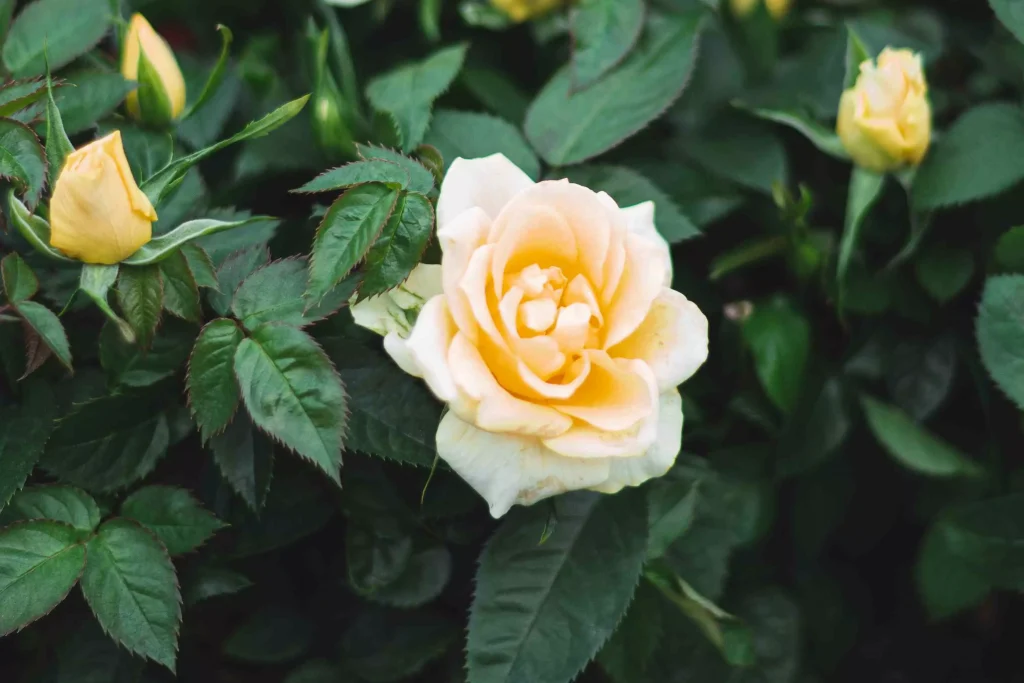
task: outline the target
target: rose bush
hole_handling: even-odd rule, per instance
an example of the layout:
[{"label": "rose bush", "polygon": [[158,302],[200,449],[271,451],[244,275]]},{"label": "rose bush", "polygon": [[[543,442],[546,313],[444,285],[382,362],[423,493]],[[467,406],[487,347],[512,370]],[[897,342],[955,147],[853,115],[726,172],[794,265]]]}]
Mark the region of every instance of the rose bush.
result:
[{"label": "rose bush", "polygon": [[216,2],[153,0],[0,0],[0,667],[3,683],[242,681],[257,683],[710,683],[1016,682],[1024,563],[1022,430],[1024,401],[1024,206],[1023,15],[1012,0],[323,0]]},{"label": "rose bush", "polygon": [[[500,517],[515,503],[529,504],[565,491],[586,488],[612,493],[668,472],[679,452],[683,418],[681,398],[676,388],[702,365],[708,354],[708,320],[685,296],[671,289],[672,267],[668,244],[656,229],[653,201],[621,209],[610,196],[562,180],[536,183],[501,154],[481,159],[454,159],[438,197],[438,238],[442,251],[441,267],[419,266],[421,280],[433,279],[420,290],[430,292],[411,332],[389,331],[384,346],[403,370],[426,381],[432,392],[451,409],[438,426],[437,454],[487,499],[492,515]],[[358,323],[361,307],[378,307],[371,299],[352,308]]]}]

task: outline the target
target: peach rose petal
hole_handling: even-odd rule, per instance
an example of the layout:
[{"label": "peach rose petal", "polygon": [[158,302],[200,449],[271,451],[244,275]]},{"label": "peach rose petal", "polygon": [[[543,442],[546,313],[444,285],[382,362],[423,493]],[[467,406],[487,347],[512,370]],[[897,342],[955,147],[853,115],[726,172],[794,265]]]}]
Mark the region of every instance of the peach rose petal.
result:
[{"label": "peach rose petal", "polygon": [[652,371],[643,361],[612,359],[607,353],[597,350],[590,350],[585,353],[592,363],[592,369],[587,379],[569,400],[551,402],[558,410],[601,430],[615,432],[630,429],[652,413],[656,407],[657,383]]},{"label": "peach rose petal", "polygon": [[617,431],[602,429],[577,421],[570,429],[562,435],[545,439],[544,443],[549,449],[563,456],[577,458],[624,458],[628,459],[642,457],[656,441],[658,429],[660,407],[658,390],[649,372],[647,378],[648,402],[653,408],[637,423],[629,428]]},{"label": "peach rose petal", "polygon": [[544,438],[564,434],[572,425],[572,419],[550,407],[525,401],[513,396],[497,382],[478,351],[460,332],[455,337],[449,350],[448,361],[457,387],[469,400],[471,410],[459,409],[457,401],[451,405],[462,418],[472,422],[483,430],[536,436]]},{"label": "peach rose petal", "polygon": [[626,338],[636,330],[646,316],[651,306],[663,288],[666,275],[663,266],[662,253],[657,245],[634,234],[628,234],[626,245],[627,260],[623,277],[613,298],[605,310],[606,319],[604,348],[611,348]]},{"label": "peach rose petal", "polygon": [[699,308],[680,293],[670,289],[663,289],[653,304],[646,318],[630,336],[609,350],[609,354],[617,358],[631,358],[645,361],[654,373],[660,390],[666,391],[674,388],[688,379],[706,361],[708,354],[708,321]]},{"label": "peach rose petal", "polygon": [[442,287],[454,319],[461,330],[475,340],[477,329],[468,300],[463,292],[459,290],[459,285],[477,248],[482,245],[490,226],[490,219],[482,209],[474,207],[465,211],[438,230],[439,243],[443,253]]},{"label": "peach rose petal", "polygon": [[473,488],[487,501],[491,515],[496,518],[503,516],[514,504],[530,505],[538,501],[567,491],[597,487],[606,484],[610,474],[610,464],[608,459],[565,458],[547,449],[538,438],[513,434],[498,434],[485,431],[462,420],[453,412],[448,412],[442,419],[436,435],[438,454]]}]

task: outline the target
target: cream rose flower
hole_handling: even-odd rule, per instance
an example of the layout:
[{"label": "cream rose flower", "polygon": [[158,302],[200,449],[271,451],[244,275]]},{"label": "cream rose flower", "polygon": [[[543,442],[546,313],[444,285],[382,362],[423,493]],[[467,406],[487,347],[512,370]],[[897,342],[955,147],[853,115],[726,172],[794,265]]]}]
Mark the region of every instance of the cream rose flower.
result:
[{"label": "cream rose flower", "polygon": [[[438,455],[487,500],[492,516],[502,516],[515,504],[529,504],[565,491],[585,488],[611,493],[666,473],[680,451],[683,418],[681,398],[676,388],[701,366],[708,354],[708,322],[699,309],[671,287],[672,269],[668,245],[655,228],[653,202],[621,209],[610,196],[562,180],[536,183],[501,154],[481,159],[456,159],[445,176],[437,206],[438,235],[443,255],[441,266],[417,269],[418,292],[439,291],[425,302],[408,335],[399,326],[375,325],[387,334],[386,349],[405,371],[423,378],[436,396],[449,405],[436,434]],[[357,322],[373,328],[359,307],[389,308],[372,299],[353,307]],[[428,272],[441,279],[431,287]]]}]

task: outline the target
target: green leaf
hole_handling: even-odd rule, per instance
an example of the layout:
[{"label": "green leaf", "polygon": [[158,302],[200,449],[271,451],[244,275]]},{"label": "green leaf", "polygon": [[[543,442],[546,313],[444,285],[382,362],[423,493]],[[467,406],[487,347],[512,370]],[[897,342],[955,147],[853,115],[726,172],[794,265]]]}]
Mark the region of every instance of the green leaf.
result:
[{"label": "green leaf", "polygon": [[1000,389],[1020,407],[1024,410],[1024,275],[991,277],[986,284],[982,298],[976,328],[977,339],[982,361],[989,374]]},{"label": "green leaf", "polygon": [[290,605],[271,604],[253,614],[229,635],[223,646],[223,650],[226,655],[237,660],[265,664],[277,664],[296,660],[306,653],[311,646],[314,634],[314,625],[302,614]]},{"label": "green leaf", "polygon": [[54,521],[34,520],[9,527],[0,531],[0,637],[21,629],[47,614],[63,600],[78,581],[86,564],[86,548],[78,542],[78,534],[71,526]]},{"label": "green leaf", "polygon": [[367,85],[366,92],[367,98],[375,109],[388,112],[394,116],[400,127],[404,149],[412,150],[421,142],[429,124],[431,106],[448,88],[459,72],[465,59],[467,45],[461,44],[438,51],[423,61],[402,66],[376,78]]},{"label": "green leaf", "polygon": [[570,18],[573,41],[572,68],[574,90],[584,90],[621,62],[636,45],[643,27],[646,8],[643,0],[584,0],[571,10]]},{"label": "green leaf", "polygon": [[194,243],[190,243],[183,246],[180,251],[185,257],[189,268],[198,286],[215,290],[219,287],[215,268],[211,258],[203,248]]},{"label": "green leaf", "polygon": [[38,461],[51,434],[57,414],[57,402],[49,385],[28,379],[25,383],[21,404],[0,407],[0,511],[7,504],[13,494],[22,487]]},{"label": "green leaf", "polygon": [[614,634],[599,652],[597,659],[601,667],[615,683],[630,683],[636,679],[637,675],[645,672],[649,661],[657,649],[662,638],[663,627],[661,609],[664,599],[649,581],[641,581],[626,614],[619,623]]},{"label": "green leaf", "polygon": [[841,161],[849,161],[849,156],[837,134],[834,130],[823,125],[803,112],[797,111],[762,108],[749,108],[750,113],[763,119],[775,122],[789,127],[803,135],[819,150]]},{"label": "green leaf", "polygon": [[209,446],[213,453],[215,462],[224,478],[235,492],[239,495],[254,512],[259,513],[265,503],[270,487],[273,471],[273,446],[267,437],[257,430],[248,415],[243,411],[238,413],[224,431],[210,438]]},{"label": "green leaf", "polygon": [[94,618],[80,618],[74,623],[72,632],[63,631],[48,657],[46,683],[140,683],[146,662],[118,646],[102,629]]},{"label": "green leaf", "polygon": [[63,481],[91,491],[104,492],[122,488],[146,476],[166,453],[169,442],[169,428],[165,416],[157,410],[161,397],[158,392],[149,395],[123,394],[109,396],[78,404],[61,420],[49,441],[41,465]]},{"label": "green leaf", "polygon": [[202,312],[198,286],[185,258],[179,249],[158,263],[163,284],[163,308],[172,314],[182,319],[198,323],[202,318]]},{"label": "green leaf", "polygon": [[1024,112],[1018,106],[1005,103],[989,103],[974,107],[963,114],[935,146],[918,170],[913,182],[911,196],[913,208],[917,211],[936,210],[987,198],[1009,189],[1024,179],[1024,168],[1012,161],[1018,153],[1024,153]]},{"label": "green leaf", "polygon": [[839,307],[842,308],[849,271],[854,253],[858,246],[860,231],[869,212],[881,196],[886,178],[855,166],[851,176],[845,216],[844,230],[839,249],[837,272],[837,282],[839,294]]},{"label": "green leaf", "polygon": [[678,146],[679,151],[698,165],[719,177],[737,185],[770,196],[776,184],[787,182],[787,161],[785,147],[773,127],[760,120],[734,112],[727,112],[715,118],[714,125],[705,126],[682,137]]},{"label": "green leaf", "polygon": [[[46,83],[40,79],[34,78],[21,81],[11,81],[0,88],[0,117],[10,117],[17,114],[31,105],[46,97]],[[4,10],[0,8],[0,15]]]},{"label": "green leaf", "polygon": [[920,284],[933,298],[942,303],[951,300],[968,285],[974,272],[974,258],[969,250],[935,245],[921,254],[915,263],[915,273]]},{"label": "green leaf", "polygon": [[14,21],[7,36],[2,53],[4,64],[17,78],[45,73],[47,59],[51,69],[56,70],[92,49],[106,34],[112,20],[110,5],[106,0],[37,0],[24,8]]},{"label": "green leaf", "polygon": [[74,150],[65,130],[62,115],[54,100],[51,73],[47,64],[46,78],[47,90],[46,113],[46,144],[45,151],[49,169],[49,183],[54,189],[67,158]]},{"label": "green leaf", "polygon": [[1024,274],[1024,226],[1017,226],[1008,230],[1001,235],[994,249],[993,256],[995,263],[1000,269],[1014,273]]},{"label": "green leaf", "polygon": [[187,380],[190,405],[204,442],[225,429],[236,412],[240,397],[239,389],[234,374],[234,354],[245,335],[235,322],[227,319],[217,319],[206,325],[196,340],[189,363]]},{"label": "green leaf", "polygon": [[909,414],[915,421],[922,422],[933,414],[949,396],[953,387],[958,358],[958,352],[955,340],[948,333],[925,338],[907,338],[894,342],[885,355],[883,368],[886,384],[893,402]]},{"label": "green leaf", "polygon": [[183,597],[186,605],[191,606],[215,597],[235,594],[253,585],[251,581],[244,575],[226,568],[213,566],[203,565],[190,574],[183,583]]},{"label": "green leaf", "polygon": [[946,537],[942,532],[940,524],[929,530],[921,544],[915,568],[915,577],[918,592],[930,617],[937,620],[946,618],[981,603],[988,595],[992,589],[990,582],[981,574],[971,561],[956,554],[950,546]]},{"label": "green leaf", "polygon": [[275,220],[264,216],[257,216],[233,221],[223,221],[212,219],[201,219],[189,221],[166,233],[156,237],[122,262],[126,265],[139,266],[152,265],[170,257],[186,244],[196,239],[256,223]]},{"label": "green leaf", "polygon": [[572,67],[564,67],[550,80],[530,106],[525,123],[525,132],[532,145],[549,164],[560,166],[578,163],[607,151],[638,132],[660,115],[680,96],[687,83],[697,45],[697,39],[704,12],[668,17],[652,16],[636,49],[622,64],[596,84],[580,92],[573,93]]},{"label": "green leaf", "polygon": [[421,606],[437,598],[442,592],[452,577],[452,557],[450,552],[441,544],[413,552],[404,571],[393,581],[365,597],[370,601],[403,609],[409,609]]},{"label": "green leaf", "polygon": [[405,190],[410,184],[409,173],[398,164],[380,159],[372,159],[353,162],[330,170],[323,173],[293,192],[304,193],[332,192],[368,182],[377,182],[399,186]]},{"label": "green leaf", "polygon": [[209,292],[206,296],[211,307],[220,315],[229,315],[234,295],[239,285],[253,272],[270,261],[269,252],[265,245],[254,245],[233,253],[224,260],[217,270],[217,291]]},{"label": "green leaf", "polygon": [[396,581],[407,568],[412,555],[413,541],[407,529],[388,520],[369,520],[351,519],[346,526],[345,541],[345,552],[348,580],[351,587],[364,596],[368,596]]},{"label": "green leaf", "polygon": [[18,303],[34,297],[38,290],[39,283],[33,271],[23,259],[16,253],[10,253],[0,261],[0,273],[7,299],[12,303]]},{"label": "green leaf", "polygon": [[180,184],[189,170],[201,161],[222,149],[242,141],[259,138],[267,135],[283,125],[296,116],[302,110],[309,98],[308,95],[286,103],[262,118],[249,124],[236,134],[211,146],[175,160],[142,184],[141,188],[156,206]]},{"label": "green leaf", "polygon": [[104,524],[88,545],[89,560],[81,580],[83,594],[106,633],[130,651],[153,660],[174,671],[181,617],[180,598],[176,574],[166,550],[152,534],[131,520],[115,519]]},{"label": "green leaf", "polygon": [[937,528],[950,552],[968,564],[980,577],[990,582],[993,586],[1016,590],[1024,579],[1024,519],[1024,494],[1017,493],[996,498],[969,503],[953,508],[940,519]]},{"label": "green leaf", "polygon": [[645,577],[652,582],[678,607],[690,618],[703,634],[719,651],[726,662],[735,667],[750,667],[755,661],[751,632],[743,622],[735,616],[725,611],[693,589],[686,581],[675,575],[661,564],[645,569]]},{"label": "green leaf", "polygon": [[399,191],[379,183],[368,183],[350,189],[331,206],[320,225],[315,236],[310,263],[309,283],[306,292],[307,306],[316,304],[352,270],[364,257],[372,244],[380,234],[392,213],[398,200]]},{"label": "green leaf", "polygon": [[258,269],[246,278],[236,290],[232,305],[232,314],[250,331],[265,323],[279,323],[301,328],[315,321],[314,317],[304,315],[305,304],[303,297],[306,288],[308,270],[304,259],[290,258],[272,262]]},{"label": "green leaf", "polygon": [[361,299],[381,294],[401,284],[421,260],[434,229],[434,207],[424,195],[412,193],[401,193],[392,214],[378,238],[367,254],[362,282],[359,287],[359,295]]},{"label": "green leaf", "polygon": [[1003,25],[1012,32],[1019,41],[1024,42],[1024,7],[1014,0],[989,0],[989,4],[996,16]]},{"label": "green leaf", "polygon": [[18,313],[40,338],[49,349],[68,370],[72,370],[72,358],[69,342],[63,326],[58,317],[46,307],[41,304],[31,301],[23,301],[13,305]]},{"label": "green leaf", "polygon": [[596,192],[605,191],[622,207],[629,207],[647,201],[653,201],[655,205],[655,222],[659,231],[668,242],[674,243],[700,236],[700,231],[688,217],[682,213],[672,199],[651,181],[635,170],[620,166],[587,165],[567,169],[565,172],[570,181],[588,187]]},{"label": "green leaf", "polygon": [[96,502],[88,493],[74,487],[58,485],[49,485],[27,488],[17,493],[11,500],[4,517],[13,513],[16,519],[24,520],[45,519],[69,525],[78,531],[91,532],[100,524],[101,514]]},{"label": "green leaf", "polygon": [[[575,677],[608,639],[631,601],[645,556],[647,516],[641,495],[631,491],[611,497],[577,491],[554,499],[555,528],[544,543],[539,542],[549,512],[542,506],[514,510],[488,544],[480,560],[468,629],[467,666],[469,683],[526,683],[535,681],[539,671],[550,681],[569,681]],[[560,653],[554,660],[549,653]]]},{"label": "green leaf", "polygon": [[349,394],[348,406],[350,411],[346,448],[422,467],[431,467],[436,456],[435,436],[441,415],[442,407],[423,384],[397,368],[391,359],[365,350],[356,350],[346,343],[330,343],[328,349],[331,357],[338,368]]},{"label": "green leaf", "polygon": [[36,206],[46,180],[47,161],[44,149],[34,132],[27,126],[11,119],[0,119],[0,178],[11,181],[25,198],[28,206]]},{"label": "green leaf", "polygon": [[[73,135],[86,131],[115,110],[136,87],[134,82],[126,80],[120,73],[103,71],[75,71],[64,76],[69,85],[60,89],[55,95],[55,102],[67,135]],[[48,132],[47,139],[51,137]]]},{"label": "green leaf", "polygon": [[179,373],[188,359],[189,351],[196,335],[195,325],[168,319],[159,329],[150,347],[145,349],[125,339],[113,325],[106,325],[100,333],[99,346],[100,362],[112,387],[146,387]]},{"label": "green leaf", "polygon": [[287,546],[320,530],[337,512],[334,488],[307,466],[299,469],[289,462],[281,462],[276,469],[274,483],[266,497],[265,505],[257,517],[242,508],[237,518],[230,519],[235,530],[233,537],[234,543],[230,550],[231,557],[249,557]]},{"label": "green leaf", "polygon": [[235,356],[234,367],[244,401],[255,424],[286,446],[322,469],[333,481],[338,482],[341,459],[342,438],[345,431],[347,398],[340,378],[321,348],[301,330],[284,326],[266,325],[255,331],[239,345]]},{"label": "green leaf", "polygon": [[204,86],[199,96],[181,116],[182,120],[188,119],[203,108],[216,94],[224,78],[230,58],[230,50],[233,39],[233,32],[226,26],[218,24],[216,28],[220,34],[222,43],[219,57]]},{"label": "green leaf", "polygon": [[700,497],[700,479],[662,479],[651,483],[647,490],[648,510],[648,541],[646,555],[648,561],[662,557],[671,545],[689,529],[695,518]]},{"label": "green leaf", "polygon": [[49,223],[41,217],[33,215],[25,205],[17,199],[14,188],[10,188],[7,196],[8,208],[8,214],[14,226],[26,241],[38,252],[52,259],[67,263],[77,263],[72,259],[68,258],[58,250],[50,246],[50,230]]},{"label": "green leaf", "polygon": [[873,55],[870,54],[867,48],[859,35],[852,25],[847,24],[847,45],[845,63],[844,90],[851,88],[855,85],[860,73],[860,65],[866,61],[873,60]]},{"label": "green leaf", "polygon": [[105,265],[83,264],[79,281],[79,290],[89,297],[101,311],[116,327],[122,338],[129,343],[135,343],[135,334],[133,328],[110,308],[108,297],[110,289],[115,285],[119,272],[119,265]]},{"label": "green leaf", "polygon": [[923,474],[936,477],[978,476],[983,473],[981,467],[952,446],[936,437],[921,427],[901,410],[863,394],[861,401],[869,427],[887,452],[900,463],[908,468]]},{"label": "green leaf", "polygon": [[163,309],[164,285],[159,268],[152,266],[143,267],[121,267],[117,284],[116,297],[124,318],[133,331],[135,339],[140,347],[148,348],[159,325]]},{"label": "green leaf", "polygon": [[419,672],[429,663],[438,658],[459,641],[458,629],[454,623],[446,617],[427,611],[398,612],[393,610],[373,609],[358,614],[342,638],[341,649],[344,662],[360,679],[372,683],[391,683],[410,678]]},{"label": "green leaf", "polygon": [[399,165],[409,174],[408,191],[417,193],[428,194],[433,190],[435,181],[434,175],[420,162],[388,148],[370,145],[357,144],[356,148],[361,158],[365,160],[382,160],[391,162]]},{"label": "green leaf", "polygon": [[167,486],[149,486],[136,491],[122,503],[121,512],[123,516],[138,522],[154,533],[172,556],[194,551],[209,539],[215,532],[224,527],[223,523],[205,509],[184,489]]},{"label": "green leaf", "polygon": [[801,392],[811,343],[811,327],[806,318],[785,299],[778,298],[756,306],[753,313],[743,324],[743,336],[753,355],[756,373],[767,395],[784,414],[791,414],[795,408]]},{"label": "green leaf", "polygon": [[530,103],[527,94],[503,72],[482,65],[470,63],[460,73],[460,83],[485,107],[497,115],[520,127],[526,115]]},{"label": "green leaf", "polygon": [[460,157],[470,159],[501,153],[534,180],[540,178],[540,163],[527,141],[517,127],[500,118],[487,114],[438,109],[434,114],[425,142],[437,148],[445,159],[454,160]]}]

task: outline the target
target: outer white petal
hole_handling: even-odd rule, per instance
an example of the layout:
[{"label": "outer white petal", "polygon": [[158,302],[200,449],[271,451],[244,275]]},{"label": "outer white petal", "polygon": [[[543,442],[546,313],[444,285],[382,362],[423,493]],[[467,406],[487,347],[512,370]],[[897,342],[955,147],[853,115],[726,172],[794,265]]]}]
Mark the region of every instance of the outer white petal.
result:
[{"label": "outer white petal", "polygon": [[419,378],[423,378],[423,373],[415,359],[409,351],[407,340],[396,332],[392,332],[385,335],[383,344],[385,350],[396,364],[405,372],[410,375]]},{"label": "outer white petal", "polygon": [[673,270],[669,244],[656,228],[655,219],[655,205],[653,201],[648,201],[630,207],[626,207],[621,209],[627,220],[629,231],[658,245],[663,255],[663,259],[666,269],[666,279],[663,286],[671,286]]},{"label": "outer white petal", "polygon": [[456,330],[443,294],[432,298],[425,304],[405,345],[409,358],[393,357],[404,370],[406,362],[418,369],[428,386],[441,401],[449,402],[458,397],[446,356]]},{"label": "outer white petal", "polygon": [[619,344],[609,350],[609,354],[617,358],[627,358],[644,360],[654,372],[660,391],[664,392],[677,386],[691,377],[707,359],[709,343],[708,334],[708,320],[696,305],[679,292],[664,288],[653,303],[647,316],[636,330]]},{"label": "outer white petal", "polygon": [[501,517],[515,504],[528,505],[563,492],[600,486],[610,478],[609,459],[586,460],[561,457],[545,448],[539,438],[486,432],[463,421],[452,412],[448,412],[441,421],[436,436],[438,454],[473,488],[487,501],[493,518]]},{"label": "outer white petal", "polygon": [[409,325],[405,321],[403,312],[387,292],[377,296],[370,297],[352,305],[350,309],[354,322],[359,326],[368,329],[381,335],[386,335],[393,332],[409,333]]},{"label": "outer white petal", "polygon": [[610,468],[609,478],[604,482],[592,488],[604,493],[614,493],[627,486],[637,486],[650,479],[662,476],[672,467],[681,449],[683,421],[682,398],[676,389],[661,394],[657,436],[655,442],[643,456],[636,458],[609,458]]},{"label": "outer white petal", "polygon": [[498,153],[487,157],[472,159],[456,158],[449,167],[442,184],[437,205],[437,224],[442,229],[464,211],[478,206],[492,219],[496,218],[505,205],[516,195],[535,184],[532,179],[502,154]]},{"label": "outer white petal", "polygon": [[393,300],[404,310],[411,310],[422,307],[426,301],[442,292],[442,269],[440,264],[421,264],[416,266],[405,281],[389,293]]}]

